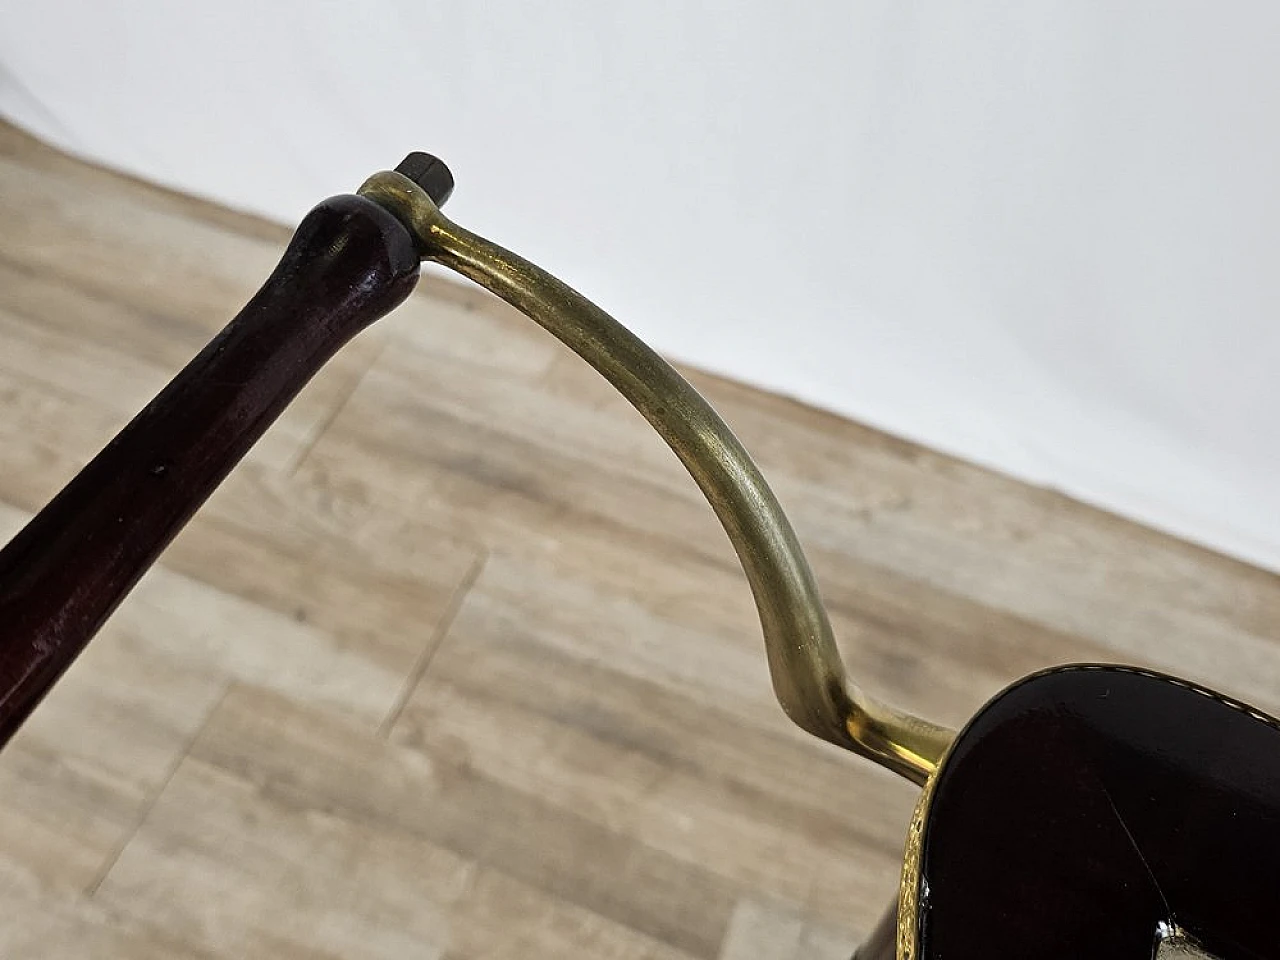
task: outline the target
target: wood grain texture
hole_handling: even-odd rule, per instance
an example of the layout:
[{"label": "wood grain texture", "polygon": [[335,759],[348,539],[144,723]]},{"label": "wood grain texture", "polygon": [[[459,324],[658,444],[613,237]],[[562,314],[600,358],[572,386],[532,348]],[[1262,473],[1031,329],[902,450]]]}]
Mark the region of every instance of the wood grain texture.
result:
[{"label": "wood grain texture", "polygon": [[325,199],[307,214],[271,276],[243,309],[0,551],[0,746],[8,740],[182,528],[308,382],[347,341],[402,303],[416,287],[421,265],[413,236],[389,212],[366,198],[348,194]]},{"label": "wood grain texture", "polygon": [[[773,701],[750,596],[724,535],[673,457],[634,412],[544,333],[477,292],[427,277],[409,303],[351,344],[308,388],[163,556],[1,758],[0,955],[49,957],[550,957],[847,958],[893,896],[913,788],[793,729]],[[852,676],[879,696],[957,725],[1009,681],[1046,665],[1085,658],[1161,667],[1280,711],[1277,578],[1081,505],[753,389],[689,371],[760,461],[808,547]],[[273,269],[290,231],[90,168],[0,126],[0,534],[11,534],[223,325]]]}]

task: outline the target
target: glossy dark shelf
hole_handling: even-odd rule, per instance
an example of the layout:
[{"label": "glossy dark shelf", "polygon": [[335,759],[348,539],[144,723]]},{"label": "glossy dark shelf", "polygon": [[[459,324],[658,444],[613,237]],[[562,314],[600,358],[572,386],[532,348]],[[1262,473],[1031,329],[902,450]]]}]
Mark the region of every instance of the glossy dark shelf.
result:
[{"label": "glossy dark shelf", "polygon": [[1275,721],[1218,695],[1169,678],[1123,668],[1070,667],[1027,678],[997,697],[964,730],[940,776],[923,838],[922,876],[928,892],[919,927],[922,957],[955,960],[1005,958],[1128,960],[1151,957],[1158,922],[1175,921],[1225,960],[1280,958],[1280,730]]}]

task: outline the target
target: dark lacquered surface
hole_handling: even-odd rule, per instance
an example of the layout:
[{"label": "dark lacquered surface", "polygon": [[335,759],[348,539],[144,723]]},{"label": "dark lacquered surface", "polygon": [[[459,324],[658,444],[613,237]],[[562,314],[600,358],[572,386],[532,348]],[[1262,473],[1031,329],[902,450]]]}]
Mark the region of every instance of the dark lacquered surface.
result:
[{"label": "dark lacquered surface", "polygon": [[352,336],[403,301],[417,281],[419,260],[409,233],[389,214],[363,197],[342,196],[323,202],[304,219],[276,271],[244,310],[0,553],[0,744],[5,742],[164,547],[313,374]]},{"label": "dark lacquered surface", "polygon": [[1217,955],[1233,960],[1280,956],[1280,730],[1233,704],[1163,678],[1112,669],[1067,668],[1023,681],[990,704],[962,734],[941,776],[925,832],[921,866],[929,900],[921,918],[922,958],[1009,958],[1127,960],[1151,956],[1157,922],[1174,919]]}]

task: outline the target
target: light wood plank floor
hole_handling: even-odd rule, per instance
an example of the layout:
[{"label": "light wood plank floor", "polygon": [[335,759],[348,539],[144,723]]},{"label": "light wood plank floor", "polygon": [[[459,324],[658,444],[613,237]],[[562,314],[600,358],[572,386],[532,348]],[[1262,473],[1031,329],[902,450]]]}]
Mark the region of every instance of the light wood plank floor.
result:
[{"label": "light wood plank floor", "polygon": [[[913,788],[792,728],[773,702],[750,595],[711,513],[661,442],[593,373],[532,325],[474,292],[428,279],[407,306],[354,343],[312,384],[165,555],[0,760],[0,957],[398,958],[538,957],[845,958],[892,897]],[[1280,711],[1280,580],[1076,503],[756,390],[690,371],[762,463],[808,546],[854,678],[894,702],[955,725],[1010,680],[1048,664],[1077,660],[1127,661],[1177,673]],[[98,171],[0,127],[0,535],[15,532],[247,299],[275,263],[289,231]]]}]

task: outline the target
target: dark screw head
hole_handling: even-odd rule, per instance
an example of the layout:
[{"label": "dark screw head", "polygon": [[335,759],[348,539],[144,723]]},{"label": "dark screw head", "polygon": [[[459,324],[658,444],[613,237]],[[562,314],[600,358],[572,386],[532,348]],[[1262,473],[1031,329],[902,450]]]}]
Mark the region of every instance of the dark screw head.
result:
[{"label": "dark screw head", "polygon": [[454,185],[453,176],[442,160],[423,152],[411,152],[394,170],[407,177],[423,189],[438,207],[442,207],[453,191]]}]

